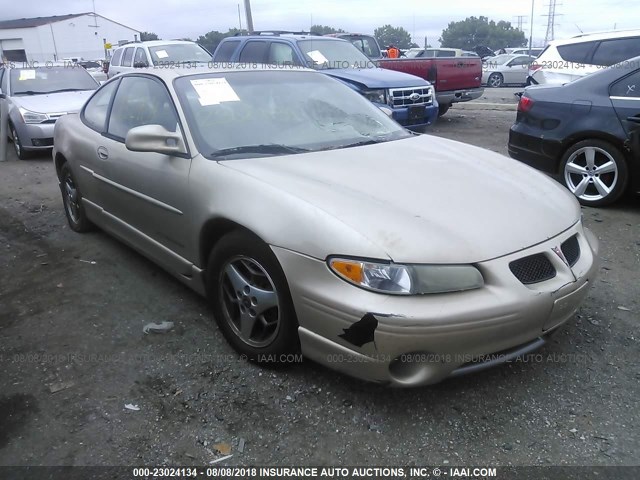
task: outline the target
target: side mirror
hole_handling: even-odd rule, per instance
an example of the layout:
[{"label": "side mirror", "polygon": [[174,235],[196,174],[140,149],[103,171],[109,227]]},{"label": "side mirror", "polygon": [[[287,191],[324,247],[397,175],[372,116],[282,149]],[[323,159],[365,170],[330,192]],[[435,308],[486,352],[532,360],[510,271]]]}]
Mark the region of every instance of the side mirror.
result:
[{"label": "side mirror", "polygon": [[144,125],[133,128],[126,134],[125,145],[128,150],[139,152],[154,152],[167,155],[184,155],[188,153],[181,134],[176,132],[171,132],[161,125]]}]

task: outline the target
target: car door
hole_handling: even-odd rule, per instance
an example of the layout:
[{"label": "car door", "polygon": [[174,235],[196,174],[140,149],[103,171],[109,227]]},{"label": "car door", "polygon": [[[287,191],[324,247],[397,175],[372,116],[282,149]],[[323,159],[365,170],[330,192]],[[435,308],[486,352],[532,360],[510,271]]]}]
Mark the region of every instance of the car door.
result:
[{"label": "car door", "polygon": [[636,158],[640,158],[640,70],[636,70],[611,84],[609,92],[611,101],[618,117],[629,138],[631,144]]},{"label": "car door", "polygon": [[98,211],[109,208],[108,200],[109,186],[101,179],[105,178],[105,162],[101,155],[105,139],[103,135],[106,131],[108,111],[120,80],[114,80],[102,87],[90,98],[80,114],[80,118],[85,128],[74,137],[74,156],[70,160],[85,201],[89,201],[89,208]]},{"label": "car door", "polygon": [[158,77],[142,74],[131,74],[122,78],[111,108],[105,140],[102,151],[110,187],[109,214],[113,216],[113,228],[136,246],[171,270],[186,275],[190,274],[190,264],[184,260],[187,255],[185,236],[189,230],[189,211],[188,176],[191,163],[191,155],[174,156],[152,152],[132,152],[125,147],[125,140],[128,132],[133,128],[144,125],[160,125],[170,132],[182,132],[175,105],[164,83]]},{"label": "car door", "polygon": [[508,62],[503,73],[505,83],[512,84],[525,84],[528,71],[528,67],[531,63],[530,57],[526,56],[518,56]]}]

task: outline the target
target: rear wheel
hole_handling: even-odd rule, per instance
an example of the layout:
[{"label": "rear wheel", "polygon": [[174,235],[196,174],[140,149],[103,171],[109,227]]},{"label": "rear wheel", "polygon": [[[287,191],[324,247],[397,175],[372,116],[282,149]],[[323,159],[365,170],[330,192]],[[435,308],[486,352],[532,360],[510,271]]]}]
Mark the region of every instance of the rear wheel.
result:
[{"label": "rear wheel", "polygon": [[270,247],[255,236],[242,232],[232,232],[221,240],[213,249],[209,258],[207,272],[207,284],[208,296],[213,307],[215,319],[225,337],[234,348],[249,359],[260,363],[279,364],[291,362],[289,355],[299,352],[299,341],[297,331],[298,324],[285,275]]},{"label": "rear wheel", "polygon": [[561,162],[561,173],[564,184],[579,200],[581,204],[588,206],[602,206],[610,204],[617,200],[625,190],[628,179],[628,170],[624,156],[619,149],[607,142],[593,139],[579,142],[566,151]]},{"label": "rear wheel", "polygon": [[487,81],[487,85],[492,88],[497,88],[501,87],[504,83],[504,79],[501,73],[492,73],[489,77]]}]

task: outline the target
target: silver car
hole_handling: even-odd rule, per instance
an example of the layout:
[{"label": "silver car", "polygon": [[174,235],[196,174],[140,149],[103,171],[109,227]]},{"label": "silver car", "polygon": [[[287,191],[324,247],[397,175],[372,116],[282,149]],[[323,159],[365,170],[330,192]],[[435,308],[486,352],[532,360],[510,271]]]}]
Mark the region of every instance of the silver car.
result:
[{"label": "silver car", "polygon": [[493,88],[497,88],[508,84],[525,85],[528,73],[528,68],[535,59],[535,57],[527,55],[498,55],[498,56],[486,58],[483,62],[483,70],[482,83]]},{"label": "silver car", "polygon": [[14,145],[15,152],[19,159],[27,159],[34,151],[51,149],[53,145],[53,133],[55,121],[67,113],[78,112],[85,102],[98,87],[99,83],[83,68],[78,65],[61,65],[59,66],[44,66],[33,68],[12,68],[8,66],[0,69],[0,91],[7,97],[9,117],[9,133]]},{"label": "silver car", "polygon": [[596,277],[598,241],[582,224],[579,203],[565,188],[529,167],[492,152],[453,141],[408,132],[352,89],[329,77],[304,69],[244,68],[226,70],[156,69],[117,76],[102,86],[78,115],[66,115],[56,124],[53,153],[69,226],[80,233],[97,225],[152,259],[187,285],[210,299],[218,326],[234,348],[257,363],[288,362],[295,352],[355,377],[396,386],[424,385],[503,362],[542,346],[550,334],[572,317]]}]

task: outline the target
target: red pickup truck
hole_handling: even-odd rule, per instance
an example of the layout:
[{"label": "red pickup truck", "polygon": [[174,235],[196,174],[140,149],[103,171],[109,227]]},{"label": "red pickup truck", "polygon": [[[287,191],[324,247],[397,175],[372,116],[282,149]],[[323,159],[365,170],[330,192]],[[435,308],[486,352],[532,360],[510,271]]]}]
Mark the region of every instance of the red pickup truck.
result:
[{"label": "red pickup truck", "polygon": [[439,116],[444,115],[453,103],[473,100],[478,98],[482,95],[484,90],[481,86],[482,74],[482,60],[478,57],[461,56],[451,57],[422,57],[391,59],[385,58],[375,37],[369,35],[357,33],[340,33],[326,35],[344,39],[350,41],[367,56],[378,63],[381,68],[394,70],[418,76],[428,81],[434,86],[439,107]]},{"label": "red pickup truck", "polygon": [[435,87],[437,100],[439,104],[439,116],[444,115],[453,103],[469,101],[480,97],[484,90],[481,86],[482,72],[482,63],[480,57],[464,57],[411,58],[382,59],[378,61],[380,67],[410,74],[426,79]]}]

